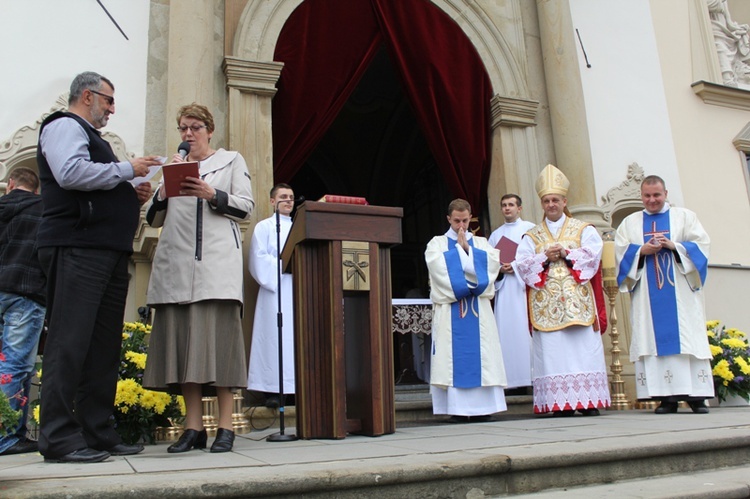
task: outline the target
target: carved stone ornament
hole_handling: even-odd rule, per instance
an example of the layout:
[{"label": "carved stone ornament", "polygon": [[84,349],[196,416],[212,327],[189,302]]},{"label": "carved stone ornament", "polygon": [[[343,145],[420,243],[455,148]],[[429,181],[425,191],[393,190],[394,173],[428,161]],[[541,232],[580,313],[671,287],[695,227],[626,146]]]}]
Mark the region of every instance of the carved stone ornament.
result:
[{"label": "carved stone ornament", "polygon": [[641,184],[645,176],[644,170],[635,162],[628,166],[627,179],[616,187],[610,189],[605,196],[602,196],[603,203],[601,207],[604,212],[604,217],[608,222],[612,222],[612,215],[616,212],[624,208],[634,208],[638,209],[642,208],[642,204],[640,192]]}]

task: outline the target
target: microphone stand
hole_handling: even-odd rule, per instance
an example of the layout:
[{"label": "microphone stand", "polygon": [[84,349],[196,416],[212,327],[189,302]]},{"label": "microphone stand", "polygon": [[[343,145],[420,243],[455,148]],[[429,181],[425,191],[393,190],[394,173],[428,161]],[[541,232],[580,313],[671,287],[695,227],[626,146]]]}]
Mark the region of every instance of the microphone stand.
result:
[{"label": "microphone stand", "polygon": [[282,295],[281,278],[282,270],[280,236],[281,227],[280,224],[280,217],[277,200],[274,206],[276,223],[277,263],[277,317],[278,339],[278,355],[279,377],[279,416],[280,432],[269,435],[266,440],[270,442],[279,442],[294,441],[298,439],[297,435],[289,435],[285,434],[285,404],[284,385],[283,348],[283,326]]}]

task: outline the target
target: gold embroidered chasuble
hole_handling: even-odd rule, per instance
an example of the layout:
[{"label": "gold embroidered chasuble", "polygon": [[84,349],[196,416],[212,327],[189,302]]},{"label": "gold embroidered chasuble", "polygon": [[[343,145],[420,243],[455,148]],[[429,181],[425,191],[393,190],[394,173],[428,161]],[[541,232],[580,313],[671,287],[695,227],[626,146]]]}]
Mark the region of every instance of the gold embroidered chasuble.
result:
[{"label": "gold embroidered chasuble", "polygon": [[[588,326],[594,323],[596,315],[592,286],[589,281],[582,284],[576,281],[566,260],[562,259],[555,262],[549,262],[545,284],[541,289],[529,288],[528,307],[532,325],[537,331],[557,331],[570,326]],[[536,226],[526,234],[535,242],[536,253],[542,253],[553,244],[558,243],[567,250],[577,249],[581,247],[582,232],[589,224],[573,218],[567,217],[557,237],[553,236],[544,222]]]}]

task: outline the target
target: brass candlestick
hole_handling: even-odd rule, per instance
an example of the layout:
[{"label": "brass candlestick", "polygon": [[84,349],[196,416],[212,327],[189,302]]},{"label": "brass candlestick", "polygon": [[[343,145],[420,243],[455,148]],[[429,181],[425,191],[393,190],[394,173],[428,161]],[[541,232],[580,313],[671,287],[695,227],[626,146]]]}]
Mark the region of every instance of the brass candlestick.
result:
[{"label": "brass candlestick", "polygon": [[602,267],[603,287],[609,299],[610,336],[612,345],[611,351],[611,362],[610,369],[612,373],[611,389],[612,409],[619,410],[626,410],[632,408],[625,395],[624,382],[621,375],[623,369],[620,361],[619,334],[617,330],[617,322],[615,302],[619,292],[617,281],[617,271],[613,236],[611,232],[603,235],[604,245],[602,259]]},{"label": "brass candlestick", "polygon": [[233,431],[237,434],[244,434],[251,431],[250,423],[244,413],[243,406],[244,399],[240,391],[233,394],[233,410],[232,419]]},{"label": "brass candlestick", "polygon": [[[619,337],[619,333],[616,326],[617,322],[615,307],[615,301],[619,291],[615,280],[613,286],[612,281],[608,281],[605,276],[604,283],[604,289],[609,299],[610,321],[610,330],[609,332],[612,344],[611,355],[612,362],[610,368],[612,373],[611,390],[612,408],[616,410],[622,410],[631,409],[630,404],[625,395],[624,382],[621,376],[623,369],[620,359]],[[612,270],[613,273],[615,269],[603,269],[604,276],[607,270]]]},{"label": "brass candlestick", "polygon": [[213,396],[211,397],[202,397],[203,413],[202,419],[204,428],[206,429],[208,436],[214,437],[218,428],[217,407],[217,397]]}]

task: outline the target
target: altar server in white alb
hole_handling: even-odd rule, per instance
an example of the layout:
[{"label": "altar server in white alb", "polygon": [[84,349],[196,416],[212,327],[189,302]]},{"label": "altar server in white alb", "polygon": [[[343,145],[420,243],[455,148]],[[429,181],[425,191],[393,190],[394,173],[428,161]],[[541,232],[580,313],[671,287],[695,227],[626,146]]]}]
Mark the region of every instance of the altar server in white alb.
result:
[{"label": "altar server in white alb", "polygon": [[[500,256],[501,265],[498,278],[494,285],[496,289],[494,311],[501,344],[505,369],[508,383],[507,388],[515,388],[531,386],[531,337],[529,329],[525,283],[519,278],[512,265],[516,255],[505,256],[501,249]],[[517,194],[505,194],[501,199],[501,207],[505,223],[494,231],[488,241],[491,247],[497,247],[504,237],[517,245],[524,234],[536,224],[521,219],[522,201]]]},{"label": "altar server in white alb", "polygon": [[610,397],[594,287],[591,280],[597,278],[603,246],[601,237],[593,226],[570,216],[566,209],[569,181],[561,171],[552,165],[547,165],[537,179],[536,187],[545,215],[543,222],[532,229],[523,237],[516,254],[516,271],[529,287],[528,307],[533,330],[532,342],[533,400],[535,413],[552,413],[557,416],[573,416],[576,410],[587,416],[599,416],[599,409],[609,407]]},{"label": "altar server in white alb", "polygon": [[494,292],[494,282],[500,269],[499,252],[490,246],[485,238],[473,236],[468,227],[472,216],[470,204],[461,198],[450,202],[447,219],[451,227],[444,235],[434,237],[428,244],[425,254],[431,285],[430,297],[433,304],[432,349],[430,382],[434,414],[451,414],[450,422],[456,423],[489,421],[492,414],[507,410],[503,387],[507,384],[499,338],[490,302]]},{"label": "altar server in white alb", "polygon": [[[263,392],[266,397],[266,406],[272,408],[279,407],[280,402],[278,398],[279,388],[278,317],[278,270],[277,225],[275,213],[274,215],[259,222],[254,229],[249,252],[249,272],[260,286],[255,311],[248,374],[248,389]],[[293,327],[294,321],[292,276],[286,273],[281,275],[283,327],[282,334],[283,341],[284,395],[291,395],[295,393],[295,377]],[[279,237],[282,250],[292,227],[291,212],[294,206],[294,192],[289,185],[281,183],[273,187],[270,193],[270,202],[279,213],[280,232]]]},{"label": "altar server in white alb", "polygon": [[631,316],[632,336],[629,359],[635,363],[636,394],[639,400],[648,399],[660,400],[661,404],[654,412],[661,414],[677,412],[678,402],[685,399],[694,413],[709,413],[704,400],[714,396],[713,380],[710,362],[712,358],[706,333],[704,303],[702,288],[706,278],[710,239],[695,214],[684,208],[671,207],[667,201],[667,192],[663,179],[654,175],[644,178],[641,187],[641,196],[645,210],[627,216],[618,228],[616,238],[616,256],[618,264],[618,282],[621,291],[631,292]]}]

